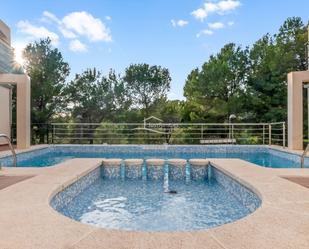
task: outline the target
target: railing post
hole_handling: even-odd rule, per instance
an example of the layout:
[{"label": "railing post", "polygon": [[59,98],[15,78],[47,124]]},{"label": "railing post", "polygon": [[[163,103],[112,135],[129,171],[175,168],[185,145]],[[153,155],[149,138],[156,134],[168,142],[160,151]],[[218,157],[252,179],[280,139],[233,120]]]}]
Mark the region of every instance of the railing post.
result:
[{"label": "railing post", "polygon": [[263,138],[262,136],[262,142],[264,146],[265,142],[265,126],[263,123],[263,136],[262,134]]},{"label": "railing post", "polygon": [[286,132],[285,134],[286,130],[285,121],[283,124],[283,148],[285,148],[286,144]]},{"label": "railing post", "polygon": [[52,144],[54,144],[55,128],[55,125],[51,124],[52,126]]},{"label": "railing post", "polygon": [[272,130],[272,125],[270,124],[268,124],[269,128],[268,126],[269,132],[269,144],[270,146],[272,141],[271,140],[272,132],[271,128]]},{"label": "railing post", "polygon": [[47,144],[49,144],[49,124],[48,123],[45,125],[46,129],[46,137],[47,135],[46,140]]},{"label": "railing post", "polygon": [[203,125],[201,125],[201,139],[203,139]]}]

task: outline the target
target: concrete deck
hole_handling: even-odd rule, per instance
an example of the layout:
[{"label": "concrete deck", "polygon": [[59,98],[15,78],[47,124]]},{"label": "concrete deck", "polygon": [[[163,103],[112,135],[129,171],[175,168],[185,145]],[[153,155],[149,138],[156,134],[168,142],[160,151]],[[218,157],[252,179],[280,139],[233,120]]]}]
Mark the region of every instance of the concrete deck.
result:
[{"label": "concrete deck", "polygon": [[309,177],[285,177],[285,179],[286,179],[293,182],[298,184],[307,188],[309,188]]},{"label": "concrete deck", "polygon": [[252,189],[262,198],[262,205],[252,214],[238,221],[209,230],[194,232],[132,232],[102,229],[77,222],[61,215],[50,207],[49,202],[53,195],[88,172],[101,165],[102,159],[72,159],[52,167],[42,168],[4,168],[0,171],[2,175],[36,175],[33,177],[0,190],[0,249],[33,249],[37,248],[46,249],[69,248],[73,249],[92,248],[125,248],[129,249],[146,248],[167,248],[172,249],[189,248],[232,249],[236,248],[261,249],[274,248],[309,249],[309,189],[282,178],[283,177],[309,177],[309,169],[279,169],[263,168],[239,159],[209,159],[213,165]]},{"label": "concrete deck", "polygon": [[0,175],[0,190],[17,183],[30,178],[34,176],[29,175],[31,176],[12,176],[4,175]]}]

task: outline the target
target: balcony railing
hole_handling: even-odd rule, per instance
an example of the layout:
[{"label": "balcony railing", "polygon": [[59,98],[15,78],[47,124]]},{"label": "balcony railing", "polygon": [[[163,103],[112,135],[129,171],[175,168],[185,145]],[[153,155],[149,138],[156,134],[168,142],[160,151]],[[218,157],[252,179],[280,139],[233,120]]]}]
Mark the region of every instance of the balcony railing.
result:
[{"label": "balcony railing", "polygon": [[[257,144],[286,146],[286,127],[285,122],[279,122],[277,123],[67,123],[35,124],[32,125],[32,144],[42,143],[55,144],[225,144],[229,143],[242,144]],[[13,138],[15,138],[15,129],[13,126],[12,133]]]},{"label": "balcony railing", "polygon": [[0,73],[9,73],[12,71],[13,59],[13,50],[7,45],[0,41]]},{"label": "balcony railing", "polygon": [[[262,144],[286,146],[286,127],[285,122],[279,122],[277,123],[67,123],[35,124],[32,125],[32,144],[42,143],[57,144],[225,144],[229,143],[242,144]],[[15,131],[13,127],[12,132],[13,139],[15,136]]]}]

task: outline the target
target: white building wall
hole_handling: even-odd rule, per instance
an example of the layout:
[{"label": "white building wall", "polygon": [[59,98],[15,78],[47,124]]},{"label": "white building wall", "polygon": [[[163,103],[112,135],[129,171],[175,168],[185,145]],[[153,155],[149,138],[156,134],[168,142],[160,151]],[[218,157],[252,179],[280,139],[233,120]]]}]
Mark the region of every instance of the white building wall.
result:
[{"label": "white building wall", "polygon": [[[11,112],[10,108],[11,104],[11,98],[10,89],[5,87],[0,86],[0,133],[3,133],[9,136],[10,136],[11,116]],[[0,139],[0,144],[2,144],[6,143],[5,141]]]},{"label": "white building wall", "polygon": [[[11,41],[11,37],[9,28],[5,23],[0,20],[0,74],[5,73],[11,73],[12,64],[12,55],[13,57],[11,46],[10,47]],[[0,132],[10,136],[11,118],[11,93],[10,89],[0,85]],[[0,145],[6,143],[4,139],[0,139]]]}]

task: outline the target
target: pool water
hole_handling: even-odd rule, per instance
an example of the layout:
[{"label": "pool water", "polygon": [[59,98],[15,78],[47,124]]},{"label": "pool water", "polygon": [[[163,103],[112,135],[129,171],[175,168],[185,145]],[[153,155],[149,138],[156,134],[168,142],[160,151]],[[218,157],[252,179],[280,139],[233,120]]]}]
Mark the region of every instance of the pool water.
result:
[{"label": "pool water", "polygon": [[231,194],[224,189],[216,180],[198,181],[192,181],[186,184],[182,180],[169,181],[170,189],[177,191],[177,194],[172,194],[164,193],[163,181],[143,180],[127,180],[114,179],[112,180],[100,178],[93,184],[76,197],[70,204],[57,211],[67,216],[80,222],[97,226],[102,228],[141,231],[189,231],[194,230],[207,229],[237,220],[252,212],[247,208]]},{"label": "pool water", "polygon": [[160,158],[164,159],[175,158],[187,159],[196,158],[239,158],[264,167],[279,168],[294,168],[299,167],[299,163],[276,156],[264,152],[250,153],[247,154],[243,153],[193,153],[157,153],[145,152],[141,155],[140,153],[107,153],[76,153],[72,152],[68,153],[55,152],[51,152],[46,154],[43,156],[35,156],[31,158],[24,160],[18,160],[18,166],[25,167],[29,166],[38,167],[42,167],[54,165],[60,163],[69,159],[78,158],[119,158],[123,159],[138,158],[146,159],[151,158]]},{"label": "pool water", "polygon": [[[71,146],[51,146],[45,149],[37,150],[31,152],[18,154],[17,163],[19,167],[44,167],[53,165],[75,158],[119,158],[123,159],[138,158],[142,159],[155,158],[167,159],[172,158],[190,159],[195,158],[237,158],[242,159],[260,166],[274,168],[300,168],[300,159],[299,155],[280,151],[261,146],[239,146],[235,145],[229,146],[169,146],[164,149],[160,148],[144,149],[143,146],[93,146],[89,145],[83,146]],[[12,158],[4,158],[0,160],[0,164],[4,166],[12,166]],[[308,167],[309,163],[309,159],[305,159],[305,166]]]}]

